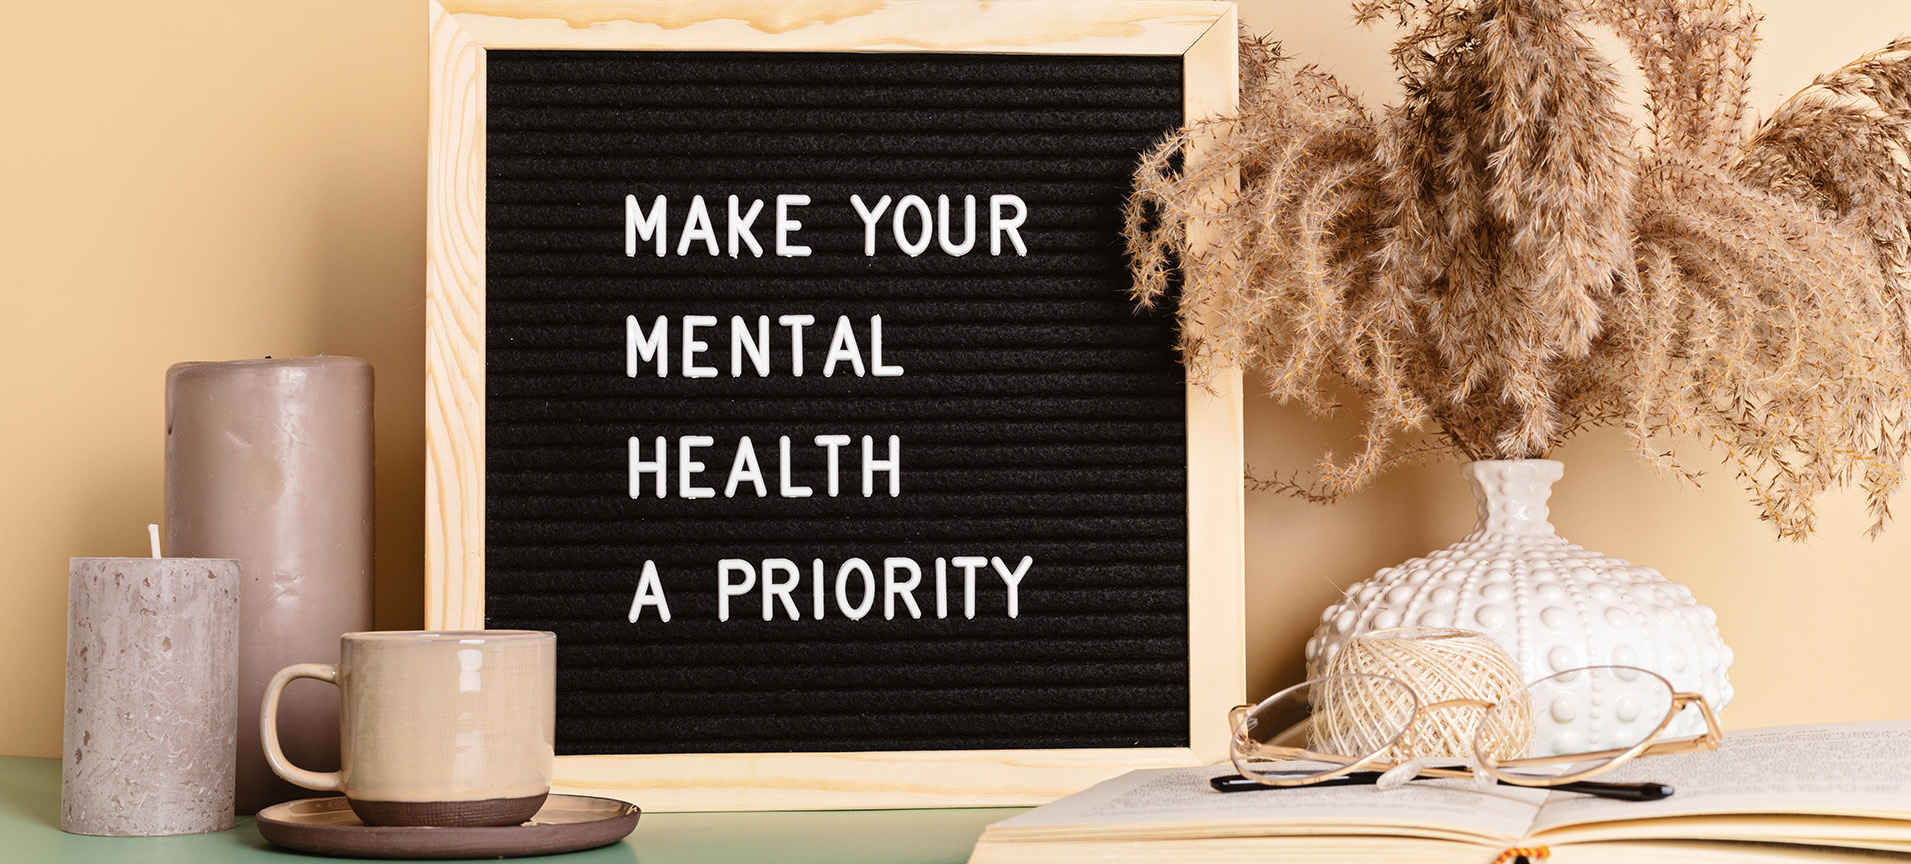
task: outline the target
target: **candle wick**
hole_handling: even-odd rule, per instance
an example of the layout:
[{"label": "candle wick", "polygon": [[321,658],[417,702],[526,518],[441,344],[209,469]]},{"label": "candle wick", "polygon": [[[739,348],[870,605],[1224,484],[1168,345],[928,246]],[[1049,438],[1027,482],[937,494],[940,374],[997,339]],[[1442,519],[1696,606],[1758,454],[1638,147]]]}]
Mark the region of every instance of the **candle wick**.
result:
[{"label": "candle wick", "polygon": [[151,558],[158,559],[162,557],[159,537],[158,524],[149,524],[148,528],[151,550]]}]

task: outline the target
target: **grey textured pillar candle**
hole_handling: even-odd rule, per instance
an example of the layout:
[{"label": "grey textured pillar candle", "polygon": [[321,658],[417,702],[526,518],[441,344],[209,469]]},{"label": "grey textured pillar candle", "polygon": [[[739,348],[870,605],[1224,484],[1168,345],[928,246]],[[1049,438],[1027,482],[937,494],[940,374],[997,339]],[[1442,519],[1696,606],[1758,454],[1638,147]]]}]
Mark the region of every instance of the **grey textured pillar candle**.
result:
[{"label": "grey textured pillar candle", "polygon": [[[373,629],[373,377],[370,365],[359,358],[320,357],[177,364],[168,371],[166,483],[169,553],[184,556],[237,558],[242,568],[239,665],[238,813],[251,813],[267,805],[311,794],[278,778],[264,760],[257,721],[265,683],[282,667],[296,663],[337,662],[341,633]],[[293,762],[319,771],[338,768],[338,700],[336,688],[314,685],[288,689],[279,713],[280,739]]]},{"label": "grey textured pillar candle", "polygon": [[239,570],[237,561],[175,558],[73,558],[70,569],[60,828],[71,833],[122,836],[191,834],[225,830],[234,824],[234,749],[237,736],[237,673]]}]

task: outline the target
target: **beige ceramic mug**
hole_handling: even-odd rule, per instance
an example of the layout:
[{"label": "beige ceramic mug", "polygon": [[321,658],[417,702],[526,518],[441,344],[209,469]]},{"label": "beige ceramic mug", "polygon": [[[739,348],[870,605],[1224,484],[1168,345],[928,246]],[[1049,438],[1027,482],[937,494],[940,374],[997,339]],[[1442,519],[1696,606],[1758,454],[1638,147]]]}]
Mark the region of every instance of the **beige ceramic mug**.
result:
[{"label": "beige ceramic mug", "polygon": [[[339,665],[298,664],[279,671],[266,687],[261,714],[261,733],[267,760],[276,773],[292,783],[315,790],[342,792],[354,812],[367,825],[491,826],[520,824],[532,818],[549,793],[554,758],[555,633],[540,631],[488,630],[480,631],[384,631],[344,634]],[[277,705],[284,687],[294,678],[311,678],[336,684],[341,690],[341,771],[314,772],[292,765],[285,757],[276,732]]]}]

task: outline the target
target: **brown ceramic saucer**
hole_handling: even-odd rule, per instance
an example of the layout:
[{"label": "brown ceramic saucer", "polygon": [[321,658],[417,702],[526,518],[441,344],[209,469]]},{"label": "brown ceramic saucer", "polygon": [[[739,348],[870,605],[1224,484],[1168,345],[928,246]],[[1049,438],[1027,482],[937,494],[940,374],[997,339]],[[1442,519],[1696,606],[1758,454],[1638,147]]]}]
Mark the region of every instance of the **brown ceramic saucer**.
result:
[{"label": "brown ceramic saucer", "polygon": [[412,859],[497,858],[555,854],[593,848],[617,842],[632,832],[640,817],[639,807],[609,798],[552,794],[529,823],[505,827],[368,827],[355,816],[343,797],[310,798],[277,804],[258,811],[254,821],[264,839],[289,849],[336,857]]}]

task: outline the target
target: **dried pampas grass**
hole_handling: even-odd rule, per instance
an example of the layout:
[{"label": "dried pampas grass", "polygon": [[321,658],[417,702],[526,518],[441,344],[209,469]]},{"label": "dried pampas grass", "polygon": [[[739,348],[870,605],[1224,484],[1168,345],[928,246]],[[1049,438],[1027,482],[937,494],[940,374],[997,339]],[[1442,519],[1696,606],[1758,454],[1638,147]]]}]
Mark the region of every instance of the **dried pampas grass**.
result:
[{"label": "dried pampas grass", "polygon": [[[1243,34],[1240,114],[1189,126],[1143,157],[1128,211],[1128,238],[1139,303],[1172,300],[1205,326],[1185,328],[1182,351],[1195,375],[1221,362],[1262,370],[1273,396],[1323,414],[1339,407],[1333,394],[1349,388],[1364,397],[1367,413],[1361,450],[1345,460],[1325,455],[1312,478],[1273,476],[1259,486],[1332,501],[1401,462],[1450,452],[1471,459],[1538,458],[1583,428],[1623,425],[1648,462],[1690,479],[1673,443],[1695,438],[1723,452],[1781,537],[1802,537],[1814,529],[1812,502],[1825,489],[1855,481],[1867,492],[1875,533],[1884,528],[1911,436],[1911,40],[1902,40],[1816,81],[1748,134],[1747,77],[1759,17],[1741,0],[1365,0],[1353,6],[1360,20],[1389,19],[1408,32],[1392,53],[1407,98],[1374,114],[1330,76],[1314,68],[1286,69],[1277,45]],[[1617,73],[1582,31],[1588,22],[1611,26],[1629,46],[1646,79],[1649,144],[1635,148],[1632,124],[1618,104]],[[1238,174],[1239,194],[1218,198],[1212,191]],[[1199,141],[1201,159],[1179,161]]]}]

